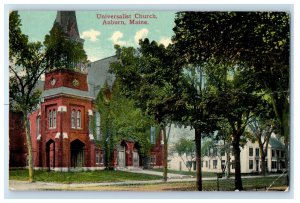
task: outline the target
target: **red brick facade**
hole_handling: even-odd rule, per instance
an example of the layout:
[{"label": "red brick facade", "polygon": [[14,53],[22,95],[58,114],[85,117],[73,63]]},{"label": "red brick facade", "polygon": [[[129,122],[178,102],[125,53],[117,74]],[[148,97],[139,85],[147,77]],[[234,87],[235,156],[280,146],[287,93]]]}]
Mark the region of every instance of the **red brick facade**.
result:
[{"label": "red brick facade", "polygon": [[[87,75],[78,72],[67,70],[48,72],[45,77],[44,95],[39,109],[34,112],[29,116],[34,158],[34,168],[41,169],[63,171],[68,171],[80,169],[87,170],[103,169],[104,165],[103,149],[95,147],[94,136],[89,129],[90,119],[93,119],[93,99],[86,96],[88,92]],[[22,123],[21,115],[14,113],[10,113],[10,166],[21,167],[26,165],[26,138],[23,128],[17,128],[13,126],[23,126]],[[138,153],[138,143],[123,140],[120,144],[114,151],[113,167],[122,167],[126,168],[135,167],[139,167],[143,165],[143,160]],[[151,156],[155,158],[155,162],[151,163],[152,166],[162,166],[163,155],[160,135],[154,147],[151,151]],[[59,91],[63,87],[70,88],[73,90],[68,93]],[[86,95],[81,97],[80,94]]]},{"label": "red brick facade", "polygon": [[10,112],[9,113],[9,166],[12,167],[23,167],[27,165],[26,160],[27,162],[27,153],[26,136],[24,128],[23,115],[22,113]]},{"label": "red brick facade", "polygon": [[44,89],[47,90],[60,87],[66,87],[74,89],[76,89],[84,91],[88,91],[87,76],[87,74],[76,72],[65,70],[58,70],[60,71],[55,71],[48,73],[47,72],[47,77],[45,79],[45,84]]}]

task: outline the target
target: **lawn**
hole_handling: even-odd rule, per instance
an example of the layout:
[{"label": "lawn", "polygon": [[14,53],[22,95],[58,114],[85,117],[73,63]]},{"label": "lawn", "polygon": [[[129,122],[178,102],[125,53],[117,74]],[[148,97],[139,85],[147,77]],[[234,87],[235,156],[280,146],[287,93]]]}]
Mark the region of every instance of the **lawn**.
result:
[{"label": "lawn", "polygon": [[[148,180],[161,180],[161,176],[157,176],[118,171],[109,171],[105,170],[103,171],[77,172],[57,172],[35,171],[35,180],[37,181],[63,183],[85,183],[118,182],[134,180],[141,180],[145,181]],[[135,184],[129,183],[125,185],[106,186],[82,184],[75,187],[62,188],[52,189],[55,190],[85,190],[108,191],[196,191],[195,181],[185,182],[178,180],[178,182],[169,182]],[[265,190],[273,183],[272,187],[280,188],[280,190],[284,190],[287,185],[285,176],[278,178],[280,176],[270,176],[268,177],[261,177],[243,178],[243,184],[244,190],[252,191],[255,190]],[[19,180],[28,181],[28,170],[11,170],[9,176],[9,180]],[[219,180],[219,191],[234,191],[234,179],[227,179],[223,178]],[[218,185],[216,180],[203,180],[203,191],[218,191]]]},{"label": "lawn", "polygon": [[[141,185],[133,184],[128,185],[108,186],[90,186],[92,187],[86,186],[78,188],[70,188],[70,190],[85,190],[108,191],[196,191],[195,182],[168,182],[166,183],[145,184]],[[245,191],[257,191],[255,190],[265,191],[269,186],[277,177],[266,177],[264,178],[259,178],[243,179],[243,186]],[[234,180],[230,179],[231,180],[224,179],[220,180],[219,191],[234,191]],[[270,190],[277,190],[284,191],[286,188],[286,177],[282,177],[274,184]],[[216,181],[203,181],[203,191],[217,191],[218,189]]]},{"label": "lawn", "polygon": [[[39,171],[35,171],[35,178],[34,176],[35,181],[53,182],[66,183],[71,183],[94,182],[117,182],[133,180],[158,180],[163,178],[160,176],[133,173],[120,171],[104,170],[99,171],[79,172],[58,172],[50,171],[52,172],[45,171],[41,171],[37,170]],[[28,181],[28,170],[10,170],[9,175],[9,180],[17,180]]]}]

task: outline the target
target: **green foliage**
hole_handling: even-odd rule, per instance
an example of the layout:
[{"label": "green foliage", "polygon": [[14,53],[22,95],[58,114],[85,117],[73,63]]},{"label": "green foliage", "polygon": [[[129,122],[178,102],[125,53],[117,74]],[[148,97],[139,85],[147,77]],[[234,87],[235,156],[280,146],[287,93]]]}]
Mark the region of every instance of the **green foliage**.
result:
[{"label": "green foliage", "polygon": [[41,42],[32,43],[28,42],[28,37],[22,33],[20,28],[21,24],[18,13],[14,11],[10,13],[9,24],[9,52],[10,66],[9,64],[10,76],[9,90],[10,96],[10,107],[16,111],[29,112],[38,104],[41,92],[35,89],[34,89],[37,82],[41,75],[46,69],[44,58],[42,51],[43,48]]},{"label": "green foliage", "polygon": [[42,44],[39,42],[32,43],[28,42],[28,37],[22,33],[20,28],[21,24],[18,13],[14,11],[10,13],[9,20],[9,58],[10,62],[9,67],[9,76],[10,110],[19,111],[23,113],[24,128],[26,132],[26,140],[28,155],[28,169],[29,175],[28,173],[29,182],[33,182],[34,178],[33,161],[33,153],[30,132],[29,120],[27,119],[27,115],[37,106],[41,92],[35,89],[35,87],[40,77],[45,71],[47,68],[44,57]]},{"label": "green foliage", "polygon": [[51,30],[49,34],[45,36],[44,44],[46,49],[47,66],[51,69],[59,69],[63,68],[68,69],[81,69],[77,66],[81,66],[87,62],[87,56],[83,48],[83,43],[70,38],[64,31],[61,26],[57,23],[55,23]]},{"label": "green foliage", "polygon": [[195,144],[193,140],[188,139],[184,137],[181,138],[177,141],[179,142],[176,142],[174,147],[175,151],[176,152],[177,152],[179,156],[185,155],[193,157],[195,157]]},{"label": "green foliage", "polygon": [[111,90],[107,84],[104,85],[99,94],[96,102],[97,108],[100,113],[101,117],[101,132],[104,136],[103,144],[105,145],[106,140],[112,138],[113,140],[113,147],[119,144],[122,140],[133,141],[138,143],[139,147],[139,153],[143,156],[148,156],[151,147],[150,140],[150,133],[149,131],[151,124],[154,121],[148,116],[144,115],[140,109],[135,107],[133,100],[128,98],[121,94],[118,80],[116,80]]},{"label": "green foliage", "polygon": [[154,41],[150,42],[147,38],[143,41],[140,41],[140,48],[136,49],[129,47],[115,47],[117,48],[116,52],[120,60],[116,63],[112,64],[112,70],[120,80],[122,88],[122,93],[134,99],[136,105],[149,115],[153,116],[158,123],[164,122],[174,116],[173,112],[177,110],[175,104],[177,100],[175,91],[179,89],[173,89],[174,85],[178,83],[181,70],[174,67],[175,57],[171,46],[166,47]]},{"label": "green foliage", "polygon": [[[258,108],[262,100],[262,93],[269,92],[273,102],[274,109],[278,119],[282,120],[280,112],[286,112],[286,102],[288,98],[284,93],[288,91],[289,43],[289,17],[287,13],[279,12],[180,12],[176,15],[173,41],[177,50],[187,64],[195,64],[200,66],[204,69],[208,79],[207,83],[208,91],[212,94],[209,101],[215,103],[214,113],[222,120],[229,123],[232,139],[232,143],[236,160],[239,161],[239,148],[245,141],[243,135],[249,119]],[[236,185],[237,189],[243,189],[241,184],[239,163],[237,161],[236,168]]]},{"label": "green foliage", "polygon": [[178,12],[175,20],[176,26],[174,29],[175,35],[173,39],[176,45],[178,53],[183,56],[182,58],[190,63],[196,63],[201,65],[205,65],[214,58],[216,64],[226,64],[232,67],[237,66],[244,69],[243,75],[252,78],[253,84],[257,84],[261,91],[269,93],[272,100],[273,109],[280,124],[282,134],[288,139],[289,125],[289,69],[290,35],[290,17],[288,13],[282,12]]},{"label": "green foliage", "polygon": [[28,36],[24,35],[21,30],[21,20],[19,19],[19,15],[17,11],[12,11],[9,16],[9,59],[12,60],[12,58],[18,55],[22,54],[22,50],[25,49],[28,42]]}]

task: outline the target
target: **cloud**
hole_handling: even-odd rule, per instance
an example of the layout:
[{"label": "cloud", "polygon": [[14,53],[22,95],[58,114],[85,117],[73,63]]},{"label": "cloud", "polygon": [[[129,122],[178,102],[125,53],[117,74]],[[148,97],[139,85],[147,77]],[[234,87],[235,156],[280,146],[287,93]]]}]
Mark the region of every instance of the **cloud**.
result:
[{"label": "cloud", "polygon": [[159,44],[164,44],[162,45],[167,46],[172,43],[171,38],[167,37],[163,37],[159,40]]},{"label": "cloud", "polygon": [[122,39],[124,34],[123,33],[119,31],[115,31],[112,35],[110,39],[113,43],[113,44],[117,44],[121,46],[122,46],[129,44],[125,41],[120,40]]},{"label": "cloud", "polygon": [[93,29],[89,29],[91,30],[85,31],[83,32],[81,38],[86,39],[88,39],[92,41],[93,42],[97,41],[98,40],[97,37],[100,36],[101,32]]},{"label": "cloud", "polygon": [[144,28],[136,32],[134,39],[137,44],[141,38],[142,39],[146,37],[148,35],[149,31],[148,29]]}]

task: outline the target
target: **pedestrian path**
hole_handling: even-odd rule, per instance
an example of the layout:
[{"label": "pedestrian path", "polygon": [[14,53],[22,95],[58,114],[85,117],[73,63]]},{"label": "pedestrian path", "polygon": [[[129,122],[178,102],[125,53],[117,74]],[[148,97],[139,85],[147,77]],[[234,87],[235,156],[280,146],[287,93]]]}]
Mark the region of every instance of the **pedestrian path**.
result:
[{"label": "pedestrian path", "polygon": [[[139,169],[119,169],[117,170],[123,171],[135,173],[145,174],[152,175],[163,176],[163,172],[155,171],[151,170]],[[167,177],[168,175],[168,179],[175,179],[192,178],[193,176],[179,174],[169,173],[168,171]]]}]

